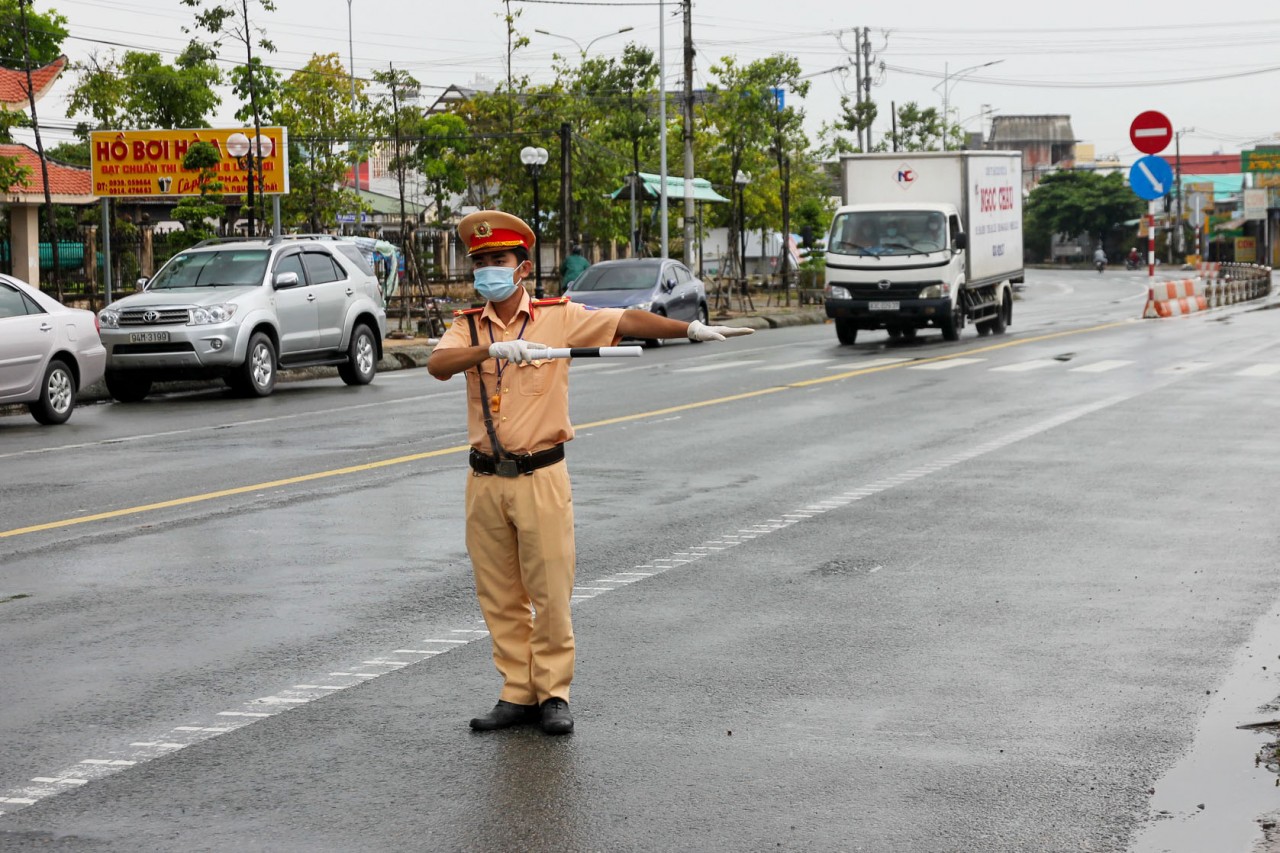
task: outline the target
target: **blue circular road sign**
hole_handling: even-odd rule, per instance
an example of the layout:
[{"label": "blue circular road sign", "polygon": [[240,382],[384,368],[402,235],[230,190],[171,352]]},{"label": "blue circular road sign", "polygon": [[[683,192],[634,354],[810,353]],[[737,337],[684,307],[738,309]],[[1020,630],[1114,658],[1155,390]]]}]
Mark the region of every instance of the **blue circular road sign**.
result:
[{"label": "blue circular road sign", "polygon": [[1146,200],[1155,200],[1173,191],[1173,170],[1168,161],[1163,157],[1151,155],[1142,157],[1134,163],[1129,172],[1129,183],[1135,194]]}]

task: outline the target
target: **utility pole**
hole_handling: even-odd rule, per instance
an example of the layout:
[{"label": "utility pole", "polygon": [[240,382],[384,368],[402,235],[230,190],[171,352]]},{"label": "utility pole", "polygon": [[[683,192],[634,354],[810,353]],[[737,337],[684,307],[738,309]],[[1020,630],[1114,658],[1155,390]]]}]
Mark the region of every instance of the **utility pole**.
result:
[{"label": "utility pole", "polygon": [[[571,127],[568,122],[562,122],[560,129],[561,153],[561,208],[561,259],[567,258],[571,252],[572,244],[577,238],[572,217],[571,166],[571,150],[572,138]],[[560,281],[560,293],[564,291],[564,281]]]},{"label": "utility pole", "polygon": [[683,48],[684,70],[683,126],[684,183],[683,230],[683,260],[686,267],[693,268],[693,252],[695,217],[693,187],[695,173],[693,143],[694,139],[693,114],[693,67],[695,52],[692,39],[692,0],[683,0]]},{"label": "utility pole", "polygon": [[[862,43],[855,28],[854,52],[855,66],[855,89],[854,106],[856,110],[862,98],[863,84],[863,58]],[[857,126],[857,142],[859,150],[865,153],[868,149],[864,140],[864,128]]]},{"label": "utility pole", "polygon": [[[873,58],[870,50],[869,27],[863,27],[862,51],[864,70],[862,77],[862,87],[861,98],[864,103],[870,104],[871,100],[872,72],[872,62]],[[869,122],[865,129],[865,146],[864,151],[870,151],[872,144],[872,129]]]}]

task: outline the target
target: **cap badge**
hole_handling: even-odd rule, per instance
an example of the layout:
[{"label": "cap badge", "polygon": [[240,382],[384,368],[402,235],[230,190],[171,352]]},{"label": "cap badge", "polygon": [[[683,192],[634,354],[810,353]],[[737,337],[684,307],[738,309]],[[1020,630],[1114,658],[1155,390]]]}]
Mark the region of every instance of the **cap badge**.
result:
[{"label": "cap badge", "polygon": [[475,227],[474,233],[477,237],[484,238],[491,236],[492,232],[491,226],[489,224],[486,220],[482,220]]}]

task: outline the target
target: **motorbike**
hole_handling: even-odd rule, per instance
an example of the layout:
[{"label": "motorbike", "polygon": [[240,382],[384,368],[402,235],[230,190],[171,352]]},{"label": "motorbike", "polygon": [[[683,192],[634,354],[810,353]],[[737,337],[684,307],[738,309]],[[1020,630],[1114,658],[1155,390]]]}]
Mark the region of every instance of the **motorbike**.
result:
[{"label": "motorbike", "polygon": [[1139,270],[1143,265],[1140,259],[1126,258],[1125,266],[1126,270]]},{"label": "motorbike", "polygon": [[1104,270],[1107,263],[1103,260],[1095,260],[1094,264],[1096,268],[1098,273],[1101,274]]}]

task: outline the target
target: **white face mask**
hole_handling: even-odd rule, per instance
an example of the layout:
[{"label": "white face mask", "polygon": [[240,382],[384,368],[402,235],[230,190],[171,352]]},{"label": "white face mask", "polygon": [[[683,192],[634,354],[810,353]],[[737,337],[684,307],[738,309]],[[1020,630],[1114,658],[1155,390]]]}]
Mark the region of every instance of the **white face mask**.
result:
[{"label": "white face mask", "polygon": [[518,286],[514,280],[514,269],[500,266],[478,267],[474,272],[474,282],[477,293],[487,301],[496,302],[502,302],[513,294]]}]

